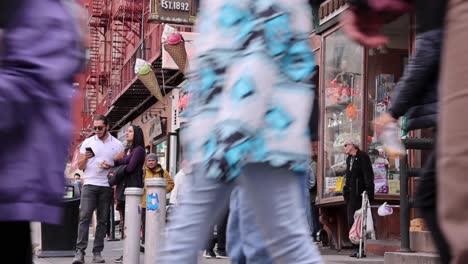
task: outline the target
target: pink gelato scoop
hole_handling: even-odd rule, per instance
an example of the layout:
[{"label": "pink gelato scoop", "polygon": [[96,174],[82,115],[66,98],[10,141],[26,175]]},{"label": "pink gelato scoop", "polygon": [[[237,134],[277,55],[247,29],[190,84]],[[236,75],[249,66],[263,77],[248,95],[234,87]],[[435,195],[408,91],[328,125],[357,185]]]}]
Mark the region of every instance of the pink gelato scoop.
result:
[{"label": "pink gelato scoop", "polygon": [[170,35],[167,40],[167,43],[171,45],[175,45],[181,42],[182,42],[183,38],[182,38],[181,34],[177,33],[173,33],[175,34]]}]

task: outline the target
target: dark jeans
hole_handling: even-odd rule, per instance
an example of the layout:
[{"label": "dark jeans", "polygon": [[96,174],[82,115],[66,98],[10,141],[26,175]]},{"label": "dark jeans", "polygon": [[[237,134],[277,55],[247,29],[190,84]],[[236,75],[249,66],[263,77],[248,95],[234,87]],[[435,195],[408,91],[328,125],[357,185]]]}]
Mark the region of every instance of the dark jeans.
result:
[{"label": "dark jeans", "polygon": [[311,205],[311,209],[312,227],[312,236],[315,241],[319,240],[318,239],[317,234],[320,230],[321,229],[321,225],[319,219],[319,209],[315,203],[312,203]]},{"label": "dark jeans", "polygon": [[0,222],[0,233],[4,238],[0,244],[0,254],[4,257],[2,258],[12,257],[12,263],[19,264],[32,264],[32,254],[31,235],[30,226],[29,222]]},{"label": "dark jeans", "polygon": [[[216,243],[217,243],[217,251],[220,252],[226,252],[226,233],[227,225],[229,214],[229,209],[227,206],[226,211],[222,217],[217,224],[217,234],[215,239],[214,234],[214,232],[212,232],[211,236],[208,242],[208,244],[206,250],[209,251],[213,251]],[[214,231],[214,226],[213,229],[210,229]]]},{"label": "dark jeans", "polygon": [[416,205],[418,208],[421,215],[425,221],[432,235],[435,244],[439,251],[441,261],[443,264],[450,263],[451,256],[450,255],[450,249],[446,239],[441,230],[437,217],[437,204],[436,167],[435,169],[436,161],[436,152],[434,151],[430,156],[430,157],[425,165],[424,172],[421,176],[420,184],[416,194]]},{"label": "dark jeans", "polygon": [[104,240],[106,233],[110,205],[112,201],[113,189],[109,187],[105,187],[90,185],[84,185],[81,196],[80,213],[80,218],[79,222],[77,244],[76,249],[84,252],[88,246],[89,228],[91,220],[94,210],[96,210],[97,222],[93,251],[93,253],[97,253],[102,252],[104,245]]}]

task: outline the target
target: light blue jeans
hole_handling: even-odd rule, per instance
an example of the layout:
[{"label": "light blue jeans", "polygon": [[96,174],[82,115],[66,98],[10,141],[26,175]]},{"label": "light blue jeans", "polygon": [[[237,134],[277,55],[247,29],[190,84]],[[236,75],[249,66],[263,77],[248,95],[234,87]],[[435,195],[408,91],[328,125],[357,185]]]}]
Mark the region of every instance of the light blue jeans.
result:
[{"label": "light blue jeans", "polygon": [[[231,194],[230,211],[227,234],[227,250],[233,264],[273,264],[273,260],[271,258],[260,230],[255,223],[255,213],[252,207],[247,206],[245,196],[245,190],[236,187]],[[305,215],[310,229],[310,207],[308,185],[308,174],[296,175],[299,179],[299,183],[298,187],[301,192]]]},{"label": "light blue jeans", "polygon": [[157,264],[171,264],[176,263],[197,264],[198,254],[204,247],[209,235],[210,228],[222,212],[224,206],[227,206],[234,185],[239,185],[240,190],[245,190],[245,205],[254,212],[255,225],[259,227],[271,257],[275,263],[312,264],[324,263],[316,247],[313,243],[305,220],[301,194],[298,188],[300,178],[285,168],[276,168],[264,163],[260,164],[250,164],[246,166],[237,181],[228,183],[212,180],[205,177],[204,171],[198,168],[194,171],[193,184],[187,195],[180,203],[179,209],[175,212],[173,221],[169,228],[168,237],[158,260]]}]

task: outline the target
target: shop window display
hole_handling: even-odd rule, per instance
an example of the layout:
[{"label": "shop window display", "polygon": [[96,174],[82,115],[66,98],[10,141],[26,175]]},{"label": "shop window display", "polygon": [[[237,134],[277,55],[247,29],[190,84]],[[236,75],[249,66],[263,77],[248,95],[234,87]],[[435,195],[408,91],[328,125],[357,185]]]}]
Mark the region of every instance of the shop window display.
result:
[{"label": "shop window display", "polygon": [[352,137],[360,143],[362,137],[363,123],[362,119],[363,115],[363,105],[362,101],[363,97],[363,48],[346,38],[344,34],[341,30],[337,30],[324,38],[324,59],[323,83],[324,91],[324,118],[323,133],[324,137],[323,146],[324,153],[323,162],[323,189],[322,194],[323,198],[341,196],[343,188],[346,165],[346,154],[344,154],[344,142],[347,138]]},{"label": "shop window display", "polygon": [[401,77],[404,67],[408,60],[409,26],[409,17],[405,15],[384,27],[383,31],[390,37],[387,45],[377,48],[369,49],[367,53],[367,88],[368,92],[367,133],[369,140],[367,146],[367,150],[373,164],[375,190],[376,194],[399,196],[400,192],[399,188],[400,184],[399,179],[399,160],[387,156],[382,145],[378,140],[372,128],[372,121],[391,107],[391,100],[396,84]]},{"label": "shop window display", "polygon": [[158,159],[159,164],[161,164],[162,168],[167,170],[168,169],[167,158],[167,141],[164,141],[156,145],[156,153],[158,157],[159,161]]}]

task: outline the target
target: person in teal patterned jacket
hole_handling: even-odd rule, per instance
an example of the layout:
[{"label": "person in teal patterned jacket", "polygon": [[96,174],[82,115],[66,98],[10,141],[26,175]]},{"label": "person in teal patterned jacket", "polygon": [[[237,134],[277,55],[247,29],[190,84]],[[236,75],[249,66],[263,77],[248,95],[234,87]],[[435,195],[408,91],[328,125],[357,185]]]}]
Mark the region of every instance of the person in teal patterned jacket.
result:
[{"label": "person in teal patterned jacket", "polygon": [[199,35],[194,43],[195,55],[188,72],[188,89],[191,100],[188,109],[188,125],[181,133],[183,149],[193,166],[193,183],[169,227],[168,242],[163,250],[158,263],[197,263],[197,254],[208,238],[209,228],[219,217],[221,209],[228,204],[232,187],[237,186],[244,191],[243,202],[255,212],[255,218],[274,262],[289,263],[322,263],[322,259],[311,239],[302,204],[298,175],[306,173],[311,150],[309,122],[315,88],[311,81],[315,73],[315,58],[308,41],[312,26],[311,12],[307,0],[210,0],[201,2],[197,31]]}]

